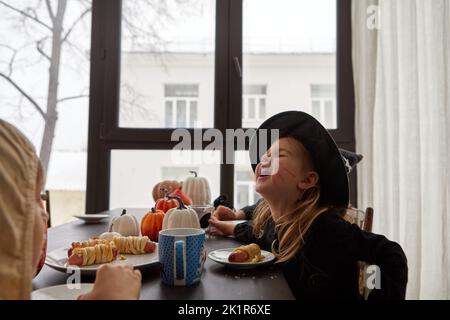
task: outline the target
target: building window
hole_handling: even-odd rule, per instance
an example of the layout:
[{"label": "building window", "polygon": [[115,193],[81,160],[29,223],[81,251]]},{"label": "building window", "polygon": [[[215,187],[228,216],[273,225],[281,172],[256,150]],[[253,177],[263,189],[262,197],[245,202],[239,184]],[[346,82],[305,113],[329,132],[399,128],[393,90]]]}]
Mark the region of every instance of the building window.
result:
[{"label": "building window", "polygon": [[266,115],[266,109],[267,87],[266,85],[244,85],[243,90],[243,122],[242,124],[244,128],[248,128],[255,127],[265,119]]},{"label": "building window", "polygon": [[246,206],[256,204],[257,200],[261,198],[261,196],[255,192],[255,181],[254,174],[252,170],[246,169],[236,169],[236,175],[235,179],[236,183],[235,188],[236,192],[235,197],[235,205],[236,209],[240,209]]},{"label": "building window", "polygon": [[334,84],[320,85],[315,85],[314,83],[311,87],[311,113],[317,120],[321,122],[324,127],[328,129],[337,129],[337,121],[336,98],[336,87]]},{"label": "building window", "polygon": [[197,111],[199,96],[199,86],[195,84],[167,84],[164,86],[165,108],[165,127],[170,128],[195,128],[197,125]]}]

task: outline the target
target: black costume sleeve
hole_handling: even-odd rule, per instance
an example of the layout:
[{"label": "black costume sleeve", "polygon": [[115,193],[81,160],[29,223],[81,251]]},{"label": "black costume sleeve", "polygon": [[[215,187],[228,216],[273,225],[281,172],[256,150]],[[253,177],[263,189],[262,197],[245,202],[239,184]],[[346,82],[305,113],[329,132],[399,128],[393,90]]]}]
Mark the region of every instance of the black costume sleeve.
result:
[{"label": "black costume sleeve", "polygon": [[245,243],[250,243],[255,241],[256,239],[254,235],[253,234],[253,229],[252,225],[250,221],[248,221],[236,225],[234,231],[234,236],[237,241]]},{"label": "black costume sleeve", "polygon": [[380,269],[381,288],[372,290],[369,295],[368,300],[383,299],[405,299],[406,289],[408,274],[407,259],[401,247],[398,243],[389,240],[383,236],[363,231],[356,226],[352,226],[353,232],[353,238],[351,243],[348,243],[349,249],[356,256],[358,260],[363,261],[369,264],[378,266]]},{"label": "black costume sleeve", "polygon": [[384,236],[363,231],[356,225],[351,224],[341,218],[336,213],[331,219],[327,218],[328,214],[324,214],[323,217],[319,217],[320,223],[316,223],[314,233],[321,236],[320,238],[331,247],[336,248],[336,252],[349,255],[351,258],[368,263],[370,265],[377,265],[380,269],[380,277],[381,287],[371,291],[368,297],[369,300],[382,299],[404,299],[405,297],[408,274],[407,259],[400,245],[395,242],[389,240]]},{"label": "black costume sleeve", "polygon": [[246,206],[240,209],[241,210],[245,213],[245,220],[252,220],[253,216],[253,214],[258,204],[259,204],[261,200],[260,198],[254,205]]},{"label": "black costume sleeve", "polygon": [[264,231],[261,237],[259,238],[256,237],[253,232],[253,227],[251,221],[249,221],[236,225],[234,232],[235,239],[240,242],[247,243],[255,243],[265,250],[270,251],[273,242],[275,238],[275,229],[273,220],[269,219],[264,228]]}]

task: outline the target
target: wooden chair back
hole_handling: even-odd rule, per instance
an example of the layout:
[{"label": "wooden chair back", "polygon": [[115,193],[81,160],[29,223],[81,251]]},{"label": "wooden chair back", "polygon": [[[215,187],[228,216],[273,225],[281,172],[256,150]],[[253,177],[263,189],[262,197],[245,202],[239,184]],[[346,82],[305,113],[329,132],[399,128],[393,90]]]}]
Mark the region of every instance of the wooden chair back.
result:
[{"label": "wooden chair back", "polygon": [[[373,215],[374,213],[373,208],[368,207],[365,211],[356,208],[350,207],[345,211],[344,219],[349,222],[357,225],[363,230],[367,232],[372,232],[373,220]],[[366,279],[365,278],[365,272],[368,265],[364,262],[359,261],[358,264],[358,268],[359,290],[360,294],[367,299],[368,291],[365,284]]]}]

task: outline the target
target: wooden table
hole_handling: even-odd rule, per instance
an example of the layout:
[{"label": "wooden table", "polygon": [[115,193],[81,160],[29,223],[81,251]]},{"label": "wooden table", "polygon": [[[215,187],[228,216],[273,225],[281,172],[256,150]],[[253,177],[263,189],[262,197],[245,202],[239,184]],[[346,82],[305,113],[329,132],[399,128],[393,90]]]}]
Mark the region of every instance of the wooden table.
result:
[{"label": "wooden table", "polygon": [[[205,263],[205,269],[200,283],[191,287],[172,287],[164,285],[160,280],[159,265],[154,265],[142,270],[142,280],[141,299],[156,299],[165,300],[169,299],[188,300],[259,300],[263,299],[274,300],[290,300],[294,298],[282,273],[274,266],[250,270],[236,270],[230,269],[213,261],[208,258]],[[62,247],[69,246],[74,241],[80,241],[107,231],[111,217],[97,224],[86,224],[80,220],[49,229],[48,234],[48,252]],[[33,290],[56,285],[65,284],[69,275],[55,270],[45,265],[38,276],[33,281]],[[239,245],[237,241],[231,238],[207,236],[206,245],[208,252],[217,249],[235,247]],[[142,209],[127,209],[128,213],[137,216],[138,222],[147,210]],[[101,213],[108,214],[112,217],[120,215],[122,209],[117,209]],[[88,283],[93,282],[95,278],[82,276],[82,283]]]}]

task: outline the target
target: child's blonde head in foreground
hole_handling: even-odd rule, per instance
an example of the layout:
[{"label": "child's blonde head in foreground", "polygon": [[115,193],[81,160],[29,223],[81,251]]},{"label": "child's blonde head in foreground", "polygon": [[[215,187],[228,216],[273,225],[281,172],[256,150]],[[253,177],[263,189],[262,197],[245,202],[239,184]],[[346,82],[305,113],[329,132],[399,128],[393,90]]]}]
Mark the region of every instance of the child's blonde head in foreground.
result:
[{"label": "child's blonde head in foreground", "polygon": [[36,273],[36,269],[40,259],[43,246],[46,216],[45,210],[42,208],[39,195],[43,185],[44,178],[40,162],[30,141],[14,126],[0,119],[0,153],[2,157],[0,164],[0,224],[2,228],[0,235],[0,299],[29,299],[32,286],[32,280]]}]

